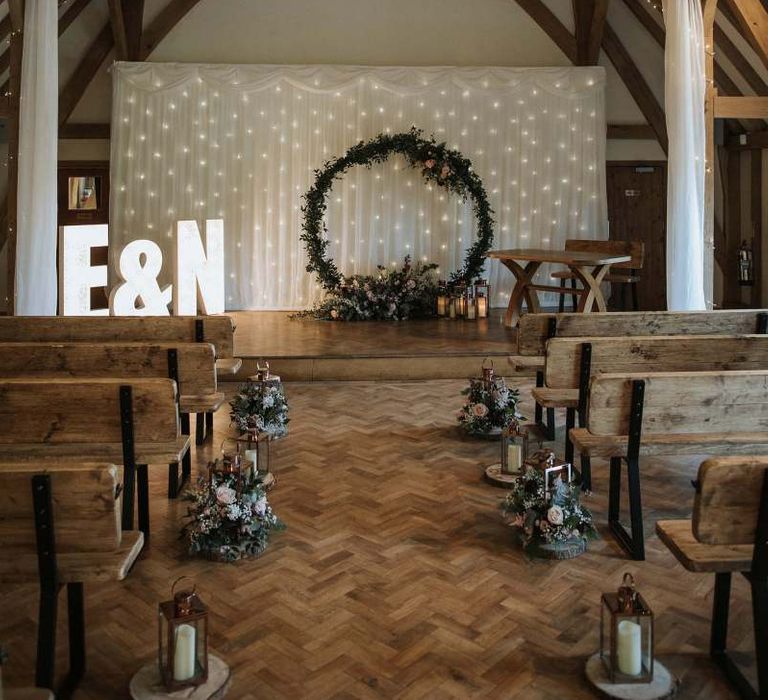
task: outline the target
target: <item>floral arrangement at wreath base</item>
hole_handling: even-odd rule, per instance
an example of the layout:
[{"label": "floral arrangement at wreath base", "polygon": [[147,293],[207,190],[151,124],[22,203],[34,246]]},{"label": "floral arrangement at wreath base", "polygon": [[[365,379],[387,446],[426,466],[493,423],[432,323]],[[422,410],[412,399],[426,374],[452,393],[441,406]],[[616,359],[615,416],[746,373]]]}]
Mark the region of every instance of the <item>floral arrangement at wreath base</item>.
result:
[{"label": "floral arrangement at wreath base", "polygon": [[502,377],[495,377],[489,380],[477,378],[470,378],[468,387],[461,392],[466,398],[465,403],[457,413],[457,420],[466,432],[473,435],[490,435],[499,432],[514,420],[519,422],[525,419],[518,411],[519,391],[508,387]]},{"label": "floral arrangement at wreath base", "polygon": [[281,437],[287,434],[288,414],[288,405],[281,382],[273,380],[264,382],[249,380],[241,386],[237,394],[230,402],[231,409],[230,416],[232,422],[241,433],[253,432],[266,433],[273,437]]},{"label": "floral arrangement at wreath base", "polygon": [[185,494],[184,499],[192,502],[187,514],[190,522],[182,529],[182,535],[187,539],[189,555],[202,555],[214,560],[232,562],[242,558],[258,556],[266,549],[271,533],[276,530],[283,530],[284,526],[271,509],[258,473],[243,476],[242,484],[238,485],[239,474],[216,474],[212,480],[202,476],[196,488]]},{"label": "floral arrangement at wreath base", "polygon": [[585,550],[587,540],[597,537],[590,510],[580,504],[578,484],[559,481],[549,500],[545,496],[545,474],[538,469],[528,469],[513,481],[510,491],[500,506],[506,522],[516,529],[525,550],[531,555],[562,559],[576,556]]},{"label": "floral arrangement at wreath base", "polygon": [[313,308],[297,315],[337,321],[359,321],[378,320],[395,321],[434,316],[438,283],[434,272],[438,265],[417,263],[412,266],[410,256],[406,256],[401,269],[389,269],[382,266],[377,267],[378,272],[373,275],[355,275],[344,278],[340,286],[328,292],[327,296]]}]

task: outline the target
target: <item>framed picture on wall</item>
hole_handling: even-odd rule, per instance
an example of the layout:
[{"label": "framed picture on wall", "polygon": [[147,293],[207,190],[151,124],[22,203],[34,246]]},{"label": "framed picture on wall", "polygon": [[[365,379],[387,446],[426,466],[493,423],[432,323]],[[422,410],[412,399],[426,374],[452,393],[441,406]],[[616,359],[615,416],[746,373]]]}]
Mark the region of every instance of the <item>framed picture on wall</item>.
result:
[{"label": "framed picture on wall", "polygon": [[58,167],[58,225],[91,224],[107,224],[109,217],[109,161],[60,161]]}]

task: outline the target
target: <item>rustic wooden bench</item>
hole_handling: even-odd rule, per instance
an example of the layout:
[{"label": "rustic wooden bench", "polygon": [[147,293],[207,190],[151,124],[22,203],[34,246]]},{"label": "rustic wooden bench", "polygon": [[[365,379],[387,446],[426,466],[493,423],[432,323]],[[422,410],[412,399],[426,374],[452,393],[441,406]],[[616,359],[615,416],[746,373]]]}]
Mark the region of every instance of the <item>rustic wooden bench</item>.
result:
[{"label": "rustic wooden bench", "polygon": [[[235,375],[242,365],[242,359],[234,357],[234,324],[231,317],[223,315],[211,316],[133,316],[129,317],[93,316],[84,317],[68,316],[46,317],[0,316],[0,342],[39,342],[88,343],[121,342],[156,343],[200,342],[211,343],[215,348],[217,374],[221,377]],[[196,430],[196,441],[199,445],[212,430],[214,414],[202,411],[197,413]]]},{"label": "rustic wooden bench", "polygon": [[[608,520],[611,531],[635,559],[644,560],[644,543],[640,485],[639,459],[641,455],[681,455],[768,454],[768,370],[758,371],[685,372],[614,374],[595,375],[591,378],[587,405],[586,428],[571,429],[570,434],[575,450],[580,454],[610,459]],[[620,523],[620,505],[622,460],[627,466],[631,535]]]},{"label": "rustic wooden bench", "polygon": [[[657,534],[683,566],[690,571],[715,574],[715,583],[710,642],[710,655],[745,698],[768,698],[768,459],[761,457],[726,457],[706,460],[699,468],[692,520],[660,520],[656,525]],[[750,584],[752,601],[758,687],[757,694],[727,652],[727,638],[731,580],[733,572],[742,574]]]},{"label": "rustic wooden bench", "polygon": [[138,491],[138,528],[149,535],[148,464],[179,464],[189,448],[190,438],[180,434],[176,384],[170,379],[124,379],[0,379],[0,464],[47,460],[121,463],[124,467],[123,530],[133,529],[134,503]]},{"label": "rustic wooden bench", "polygon": [[[521,317],[518,327],[517,341],[518,345],[517,354],[510,357],[509,362],[517,372],[526,375],[535,374],[537,387],[544,387],[544,371],[547,340],[556,337],[606,337],[662,335],[735,335],[768,333],[768,310],[763,309],[690,312],[624,312],[592,314],[573,313],[543,314],[526,314]],[[555,440],[555,408],[547,408],[546,430],[548,439]],[[535,407],[535,423],[542,425],[543,407],[537,403]]]},{"label": "rustic wooden bench", "polygon": [[[574,426],[577,411],[580,426],[585,427],[587,401],[590,379],[594,374],[610,373],[742,370],[755,370],[768,369],[768,335],[752,335],[740,336],[711,335],[707,336],[651,336],[556,338],[548,340],[544,376],[545,386],[532,391],[533,399],[546,408],[566,408],[565,460],[569,462],[573,461],[573,447],[568,433]],[[588,456],[582,456],[582,487],[587,491],[591,489],[591,470]]]},{"label": "rustic wooden bench", "polygon": [[[209,343],[163,343],[157,344],[129,343],[0,343],[0,378],[134,378],[167,377],[175,380],[178,384],[182,434],[190,435],[190,413],[213,413],[225,402],[225,394],[218,391],[214,347]],[[171,464],[169,488],[169,496],[175,497],[183,484],[178,483],[178,474]],[[184,457],[182,476],[187,479],[191,471],[190,452]]]},{"label": "rustic wooden bench", "polygon": [[14,584],[38,581],[40,586],[36,673],[36,685],[53,688],[55,667],[57,608],[59,592],[66,584],[68,605],[69,673],[57,698],[68,695],[77,684],[85,669],[84,583],[118,581],[125,578],[142,549],[145,536],[139,531],[122,531],[120,519],[120,498],[117,467],[105,464],[67,464],[45,461],[33,463],[3,464],[0,473],[0,582]]}]

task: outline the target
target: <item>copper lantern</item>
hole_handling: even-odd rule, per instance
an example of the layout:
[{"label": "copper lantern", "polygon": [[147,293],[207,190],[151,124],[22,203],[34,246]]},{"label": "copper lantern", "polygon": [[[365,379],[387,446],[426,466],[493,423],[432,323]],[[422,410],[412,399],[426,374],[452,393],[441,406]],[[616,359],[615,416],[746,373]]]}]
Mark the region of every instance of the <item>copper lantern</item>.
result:
[{"label": "copper lantern", "polygon": [[474,282],[475,298],[475,303],[477,311],[477,318],[487,318],[488,316],[490,300],[490,286],[487,279],[479,279]]},{"label": "copper lantern", "polygon": [[617,592],[603,593],[601,608],[600,655],[611,683],[650,683],[653,679],[654,649],[654,614],[643,597],[636,591],[634,580],[631,574],[625,572],[622,583]]},{"label": "copper lantern", "polygon": [[[492,388],[495,380],[495,375],[493,361],[485,358],[481,365],[482,380],[485,389],[488,391]],[[490,361],[490,365],[486,365]]]},{"label": "copper lantern", "polygon": [[183,688],[199,686],[208,680],[208,609],[194,590],[174,592],[175,587],[182,578],[175,580],[172,589],[172,600],[161,602],[159,606],[159,635],[158,658],[160,675],[165,688],[170,692]]},{"label": "copper lantern", "polygon": [[436,312],[438,317],[444,317],[448,315],[450,298],[447,285],[444,281],[440,281],[438,287],[436,299]]},{"label": "copper lantern", "polygon": [[246,432],[241,437],[237,439],[238,443],[243,446],[243,451],[246,463],[252,469],[254,474],[258,473],[265,474],[270,472],[270,450],[272,435],[254,429]]},{"label": "copper lantern", "polygon": [[527,457],[528,447],[528,431],[520,428],[518,421],[512,421],[508,427],[502,430],[500,439],[501,447],[500,461],[502,474],[515,474],[519,473]]}]

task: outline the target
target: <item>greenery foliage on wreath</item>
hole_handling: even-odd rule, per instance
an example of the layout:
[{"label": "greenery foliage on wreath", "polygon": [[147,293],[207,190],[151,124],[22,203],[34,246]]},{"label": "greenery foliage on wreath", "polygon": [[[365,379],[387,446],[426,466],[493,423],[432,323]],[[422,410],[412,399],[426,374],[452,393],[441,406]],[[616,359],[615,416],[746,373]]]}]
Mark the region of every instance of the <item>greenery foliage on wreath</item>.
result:
[{"label": "greenery foliage on wreath", "polygon": [[274,437],[281,437],[287,434],[288,414],[288,406],[281,382],[272,381],[263,383],[259,381],[254,382],[249,380],[240,387],[237,394],[230,402],[231,409],[230,416],[232,422],[239,431],[243,433],[255,431],[268,434]]},{"label": "greenery foliage on wreath", "polygon": [[495,377],[489,381],[478,378],[470,378],[468,387],[461,392],[467,398],[461,408],[457,413],[457,419],[466,432],[476,435],[488,435],[495,429],[502,429],[508,426],[513,420],[520,421],[525,420],[518,411],[519,391],[508,387],[503,377]]},{"label": "greenery foliage on wreath", "polygon": [[207,477],[201,477],[196,488],[185,494],[184,499],[193,502],[187,513],[189,520],[182,533],[186,538],[190,555],[202,555],[216,560],[231,562],[246,557],[258,556],[266,549],[272,531],[285,529],[283,523],[277,518],[268,502],[259,473],[251,473],[245,476],[241,491],[237,487],[237,476],[233,474],[216,474],[210,483]]},{"label": "greenery foliage on wreath", "polygon": [[345,280],[334,261],[327,256],[328,241],[324,218],[327,207],[327,197],[335,181],[351,168],[358,165],[368,168],[386,161],[392,153],[402,155],[411,167],[419,168],[425,181],[433,183],[463,198],[471,197],[477,225],[477,239],[467,252],[462,268],[451,275],[450,282],[468,284],[480,275],[485,261],[485,256],[493,241],[493,214],[481,179],[472,168],[471,162],[458,151],[448,148],[445,143],[439,143],[433,138],[423,139],[421,130],[414,127],[410,131],[393,135],[381,134],[366,142],[362,141],[350,148],[345,155],[326,162],[321,170],[315,170],[315,181],[304,197],[302,235],[309,258],[306,271],[316,273],[323,287],[331,294],[345,285]]},{"label": "greenery foliage on wreath", "polygon": [[577,540],[594,539],[597,535],[590,510],[580,504],[579,497],[580,486],[573,482],[566,483],[559,479],[554,492],[548,500],[545,496],[545,477],[543,471],[535,469],[529,469],[516,478],[508,495],[501,504],[502,513],[508,524],[517,530],[524,547],[530,553],[536,553],[539,546],[550,544],[562,544]]}]

